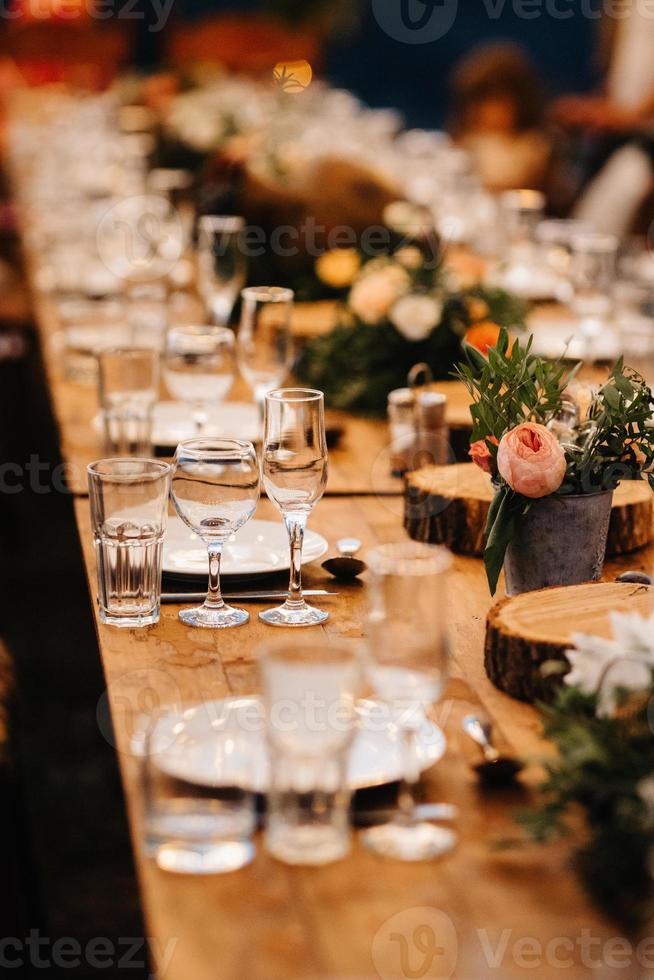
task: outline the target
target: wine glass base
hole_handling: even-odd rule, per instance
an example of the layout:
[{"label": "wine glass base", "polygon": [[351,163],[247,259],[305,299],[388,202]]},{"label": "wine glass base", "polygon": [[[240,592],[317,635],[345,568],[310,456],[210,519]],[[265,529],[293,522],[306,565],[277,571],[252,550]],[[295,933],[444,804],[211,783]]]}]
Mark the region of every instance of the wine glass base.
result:
[{"label": "wine glass base", "polygon": [[178,615],[180,620],[188,626],[214,629],[234,627],[245,625],[250,619],[249,612],[225,604],[218,609],[210,609],[204,605],[188,609],[181,610]]},{"label": "wine glass base", "polygon": [[365,847],[376,854],[405,861],[420,861],[433,859],[442,856],[451,850],[457,842],[457,835],[450,829],[425,822],[405,825],[394,822],[368,829],[360,836]]},{"label": "wine glass base", "polygon": [[283,627],[307,627],[323,624],[329,617],[329,613],[311,606],[306,603],[296,606],[286,603],[282,605],[259,613],[259,619],[268,625]]}]

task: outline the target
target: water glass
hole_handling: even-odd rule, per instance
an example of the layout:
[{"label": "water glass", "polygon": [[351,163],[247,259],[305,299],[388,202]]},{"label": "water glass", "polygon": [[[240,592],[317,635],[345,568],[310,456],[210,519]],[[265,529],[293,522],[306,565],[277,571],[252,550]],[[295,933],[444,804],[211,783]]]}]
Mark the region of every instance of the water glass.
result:
[{"label": "water glass", "polygon": [[[249,864],[255,853],[253,836],[256,825],[254,794],[241,786],[222,785],[220,774],[234,768],[231,760],[238,756],[239,770],[251,756],[244,734],[234,730],[213,728],[210,733],[198,734],[185,724],[184,715],[171,715],[174,725],[167,719],[165,710],[150,718],[141,739],[144,844],[146,855],[154,858],[160,870],[189,874],[209,874],[230,872]],[[187,769],[190,760],[209,757],[216,772],[216,784],[207,785],[189,780]],[[245,772],[245,784],[250,785]]]},{"label": "water glass", "polygon": [[290,371],[293,355],[291,324],[294,295],[293,290],[277,287],[249,287],[241,291],[242,302],[240,323],[237,341],[237,359],[240,372],[252,389],[256,403],[263,409],[266,394],[282,385]]},{"label": "water glass", "polygon": [[445,549],[432,545],[409,542],[378,546],[367,557],[371,575],[371,595],[368,622],[369,641],[366,662],[367,679],[374,690],[390,707],[403,742],[404,758],[404,778],[400,788],[398,817],[390,823],[372,828],[363,834],[364,844],[377,853],[409,861],[423,860],[441,855],[452,847],[456,839],[451,830],[416,820],[414,789],[419,777],[416,747],[416,734],[424,718],[425,711],[441,697],[447,675],[449,651],[447,623],[447,574],[451,562],[449,553]]},{"label": "water glass", "polygon": [[168,290],[164,280],[128,281],[125,285],[125,303],[128,326],[131,334],[132,342],[135,346],[151,348],[159,353],[163,351],[168,323]]},{"label": "water glass", "polygon": [[631,282],[621,282],[616,284],[615,293],[615,319],[620,335],[620,348],[628,365],[640,373],[650,387],[654,387],[654,284]]},{"label": "water glass", "polygon": [[260,619],[269,625],[301,627],[321,624],[329,617],[328,613],[308,605],[303,598],[301,580],[302,549],[305,529],[311,511],[324,494],[328,471],[328,456],[325,433],[323,392],[310,389],[290,388],[274,390],[266,396],[265,406],[262,472],[266,493],[281,513],[289,535],[291,572],[288,597],[283,605],[260,613]]},{"label": "water glass", "polygon": [[159,354],[151,348],[131,347],[105,349],[98,354],[99,380],[99,395],[102,412],[106,453],[117,456],[149,456],[152,451],[152,413],[159,394]]},{"label": "water glass", "polygon": [[526,189],[505,191],[501,196],[500,203],[502,220],[508,245],[518,245],[525,242],[534,243],[537,225],[542,221],[545,204],[544,195],[538,191]]},{"label": "water glass", "polygon": [[98,601],[100,621],[109,625],[132,628],[151,625],[159,621],[160,608],[162,547],[166,525],[171,466],[163,461],[133,458],[117,458],[97,461],[87,466],[92,528],[94,540],[98,581]]},{"label": "water glass", "polygon": [[202,606],[180,611],[179,617],[186,625],[209,628],[222,628],[244,625],[249,619],[249,614],[244,610],[228,606],[222,598],[220,586],[220,561],[225,541],[251,518],[256,508],[259,496],[259,468],[254,447],[250,442],[230,439],[204,439],[183,440],[177,447],[173,464],[171,497],[177,512],[184,523],[202,539],[208,548],[209,571],[208,593]]},{"label": "water glass", "polygon": [[266,847],[273,856],[289,864],[323,864],[343,858],[351,847],[348,811],[350,794],[347,784],[347,765],[355,722],[355,705],[361,679],[357,647],[343,643],[309,642],[291,645],[286,643],[261,648],[259,660],[262,677],[271,773],[267,806]]},{"label": "water glass", "polygon": [[573,290],[572,309],[578,320],[581,333],[585,341],[587,357],[591,358],[593,341],[608,327],[613,308],[613,290],[616,272],[617,256],[619,242],[615,236],[596,233],[585,233],[572,238],[572,252],[571,275]]},{"label": "water glass", "polygon": [[246,280],[247,265],[243,237],[245,222],[241,216],[204,215],[199,219],[198,254],[198,287],[212,322],[218,325],[227,325],[238,295]]},{"label": "water glass", "polygon": [[165,383],[172,397],[187,402],[191,407],[198,436],[204,432],[208,416],[207,409],[210,404],[220,402],[227,397],[235,379],[236,367],[233,331],[227,328],[208,325],[178,325],[170,328],[167,334],[163,361]]}]

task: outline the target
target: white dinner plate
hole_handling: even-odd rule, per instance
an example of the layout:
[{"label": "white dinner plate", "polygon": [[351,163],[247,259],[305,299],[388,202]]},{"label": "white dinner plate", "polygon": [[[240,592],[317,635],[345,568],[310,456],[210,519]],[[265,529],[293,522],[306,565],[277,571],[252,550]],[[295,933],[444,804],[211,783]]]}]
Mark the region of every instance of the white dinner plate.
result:
[{"label": "white dinner plate", "polygon": [[[258,696],[246,696],[206,702],[182,711],[167,714],[157,721],[149,748],[158,756],[157,764],[168,775],[194,784],[208,786],[237,786],[264,793],[269,784],[269,765],[266,744],[263,704]],[[387,706],[373,699],[364,699],[357,703],[358,723],[348,762],[348,784],[352,790],[378,786],[400,779],[403,773],[403,747]],[[446,741],[442,729],[425,717],[417,731],[416,744],[416,760],[420,773],[434,764],[444,755]],[[143,754],[143,737],[137,733],[131,742],[135,754]],[[223,752],[226,731],[243,736],[230,741],[230,753]]]},{"label": "white dinner plate", "polygon": [[[255,442],[261,439],[261,424],[257,408],[255,404],[225,401],[207,408],[207,421],[202,434],[211,437],[239,438]],[[153,413],[153,442],[155,446],[175,448],[181,440],[191,438],[197,434],[191,408],[188,404],[178,401],[162,401],[155,405]],[[101,431],[101,417],[98,413],[93,421],[96,430]]]},{"label": "white dinner plate", "polygon": [[593,339],[589,348],[588,343],[580,331],[576,320],[559,320],[533,316],[528,323],[528,330],[533,333],[533,352],[541,356],[554,359],[561,357],[565,353],[570,360],[583,360],[591,353],[594,360],[613,361],[619,356],[620,350],[619,338],[616,332],[608,329]]},{"label": "white dinner plate", "polygon": [[[250,521],[228,539],[224,547],[221,563],[221,577],[267,575],[280,571],[288,571],[290,567],[290,552],[288,534],[283,523],[256,519]],[[178,516],[169,516],[163,548],[163,571],[178,576],[201,576],[205,578],[208,574],[208,561],[206,544],[184,524]],[[304,538],[302,557],[303,564],[321,558],[328,549],[328,543],[322,536],[308,529]]]}]

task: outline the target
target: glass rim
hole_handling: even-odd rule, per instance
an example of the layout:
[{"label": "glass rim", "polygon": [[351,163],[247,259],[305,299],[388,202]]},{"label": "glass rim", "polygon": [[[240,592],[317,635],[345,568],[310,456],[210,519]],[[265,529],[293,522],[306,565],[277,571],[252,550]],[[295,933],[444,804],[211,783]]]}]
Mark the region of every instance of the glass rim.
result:
[{"label": "glass rim", "polygon": [[177,332],[182,336],[186,335],[207,337],[228,336],[234,339],[234,331],[229,327],[212,324],[192,323],[184,323],[171,326],[166,330],[166,338],[173,335]]},{"label": "glass rim", "polygon": [[[108,482],[122,483],[145,482],[153,482],[172,472],[171,464],[162,460],[158,460],[147,457],[107,457],[90,462],[86,468],[89,477]],[[125,472],[126,468],[140,465],[141,469],[133,472]],[[114,466],[119,466],[123,468],[122,472],[112,471]]]},{"label": "glass rim", "polygon": [[297,387],[290,387],[288,388],[278,388],[266,393],[266,401],[271,401],[277,403],[291,402],[298,403],[324,400],[324,393],[317,389],[313,389]]},{"label": "glass rim", "polygon": [[294,290],[287,287],[271,286],[249,286],[242,289],[240,294],[243,301],[253,301],[273,303],[293,302],[295,294]]},{"label": "glass rim", "polygon": [[257,455],[253,443],[247,440],[224,437],[197,436],[179,442],[175,451],[175,461],[182,446],[184,454],[198,458],[215,457],[224,457],[231,453],[234,458],[244,458],[252,454]]},{"label": "glass rim", "polygon": [[224,232],[235,231],[240,231],[244,229],[246,224],[244,216],[238,215],[211,215],[207,214],[201,216],[198,220],[198,226],[200,230],[205,229],[209,231],[220,231]]},{"label": "glass rim", "polygon": [[158,359],[159,353],[155,348],[135,346],[121,345],[119,346],[104,348],[98,351],[96,355],[98,360],[102,360],[106,355],[119,355],[131,358],[133,357],[146,355],[153,360]]},{"label": "glass rim", "polygon": [[585,248],[591,251],[606,254],[611,254],[618,251],[620,242],[618,236],[602,232],[586,231],[572,235],[570,243],[573,251]]},{"label": "glass rim", "polygon": [[452,556],[449,550],[442,546],[412,541],[380,544],[368,551],[365,557],[371,571],[378,576],[398,575],[419,577],[425,575],[437,575],[448,571],[452,565]]}]

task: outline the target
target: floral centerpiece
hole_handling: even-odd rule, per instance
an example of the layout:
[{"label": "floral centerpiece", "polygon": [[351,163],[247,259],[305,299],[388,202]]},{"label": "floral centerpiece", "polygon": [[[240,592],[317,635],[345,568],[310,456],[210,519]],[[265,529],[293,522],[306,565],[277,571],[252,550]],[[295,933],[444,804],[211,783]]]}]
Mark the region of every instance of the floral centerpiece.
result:
[{"label": "floral centerpiece", "polygon": [[539,807],[520,815],[520,821],[534,840],[545,841],[560,835],[580,834],[579,816],[583,817],[583,835],[574,852],[574,865],[590,895],[604,912],[635,933],[650,920],[654,907],[654,744],[651,707],[654,694],[654,617],[645,620],[636,614],[611,614],[614,640],[574,634],[575,647],[566,654],[571,667],[554,703],[545,708],[545,735],[558,746],[558,758],[547,762]]},{"label": "floral centerpiece", "polygon": [[567,371],[562,361],[549,362],[531,353],[531,339],[524,347],[517,341],[510,345],[508,333],[502,329],[497,345],[484,354],[465,344],[467,360],[455,372],[471,393],[473,426],[470,458],[490,475],[495,491],[488,516],[484,559],[491,592],[495,592],[500,572],[504,564],[508,594],[601,578],[613,491],[620,480],[647,478],[654,489],[654,430],[651,426],[654,404],[652,392],[642,377],[619,360],[603,385],[594,389],[574,381],[577,368]]},{"label": "floral centerpiece", "polygon": [[326,253],[316,261],[316,274],[334,287],[344,291],[339,321],[333,332],[307,343],[296,371],[303,381],[324,391],[327,402],[333,407],[381,414],[385,411],[388,392],[405,385],[408,373],[419,361],[428,364],[435,378],[446,379],[460,355],[463,340],[482,353],[498,342],[501,326],[521,329],[526,311],[525,305],[502,290],[473,285],[463,288],[449,275],[445,264],[428,242],[401,243],[386,255],[367,258],[355,249],[341,249]]}]

